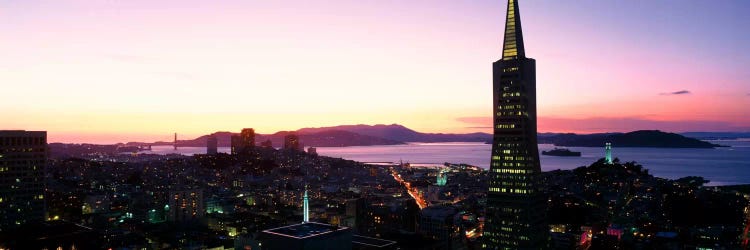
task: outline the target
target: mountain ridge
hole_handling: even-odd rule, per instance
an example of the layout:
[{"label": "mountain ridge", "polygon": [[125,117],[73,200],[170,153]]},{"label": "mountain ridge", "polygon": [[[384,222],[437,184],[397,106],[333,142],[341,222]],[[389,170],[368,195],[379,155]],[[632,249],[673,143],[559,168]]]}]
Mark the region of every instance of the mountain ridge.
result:
[{"label": "mountain ridge", "polygon": [[[409,142],[491,142],[492,134],[478,132],[462,134],[442,133],[421,133],[399,124],[378,124],[372,125],[359,124],[322,127],[302,128],[295,131],[281,131],[271,134],[256,134],[256,144],[270,139],[275,147],[281,147],[284,137],[290,133],[298,134],[302,143],[306,146],[323,147],[366,146],[381,145],[394,145],[405,144]],[[721,146],[685,136],[680,134],[664,132],[656,130],[640,130],[624,133],[619,132],[587,134],[561,133],[538,133],[538,143],[549,143],[558,146],[602,147],[605,142],[610,142],[617,147],[651,147],[674,148],[711,148]],[[231,136],[239,133],[221,131],[213,133],[218,139],[219,146],[224,147],[230,146]],[[207,134],[191,140],[178,140],[178,146],[195,146],[202,147],[206,145]],[[171,145],[171,142],[157,142],[150,145]]]},{"label": "mountain ridge", "polygon": [[396,141],[409,142],[483,142],[492,137],[492,134],[478,132],[476,133],[456,134],[450,133],[421,133],[399,124],[392,124],[388,125],[382,124],[369,125],[361,124],[355,125],[343,125],[327,127],[309,128],[303,128],[296,131],[301,134],[331,129],[348,131],[360,134],[382,138]]}]

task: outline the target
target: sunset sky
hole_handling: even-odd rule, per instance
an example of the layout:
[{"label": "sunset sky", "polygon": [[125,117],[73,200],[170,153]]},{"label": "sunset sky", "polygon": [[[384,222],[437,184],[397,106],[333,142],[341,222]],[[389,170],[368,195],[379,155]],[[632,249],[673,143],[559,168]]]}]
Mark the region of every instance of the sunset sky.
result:
[{"label": "sunset sky", "polygon": [[[170,140],[175,131],[185,139],[217,131],[236,131],[250,126],[260,133],[343,124],[385,124],[398,123],[421,132],[490,132],[492,108],[492,63],[500,58],[505,10],[505,1],[358,1],[163,1],[139,0],[73,1],[0,0],[0,129],[48,130],[49,141],[111,143],[115,142]],[[564,1],[523,1],[519,2],[527,56],[537,60],[539,132],[597,132],[657,129],[669,131],[750,131],[750,17],[750,1],[606,1],[596,0]]]}]

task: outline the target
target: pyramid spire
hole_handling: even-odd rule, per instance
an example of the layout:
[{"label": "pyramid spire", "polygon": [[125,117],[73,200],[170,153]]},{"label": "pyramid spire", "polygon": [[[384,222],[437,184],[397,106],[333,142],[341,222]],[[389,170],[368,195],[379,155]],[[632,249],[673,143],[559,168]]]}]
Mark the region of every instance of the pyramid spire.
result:
[{"label": "pyramid spire", "polygon": [[504,38],[503,49],[503,60],[509,60],[521,58],[525,58],[525,53],[522,33],[519,9],[518,6],[518,0],[509,0],[508,2],[507,9]]}]

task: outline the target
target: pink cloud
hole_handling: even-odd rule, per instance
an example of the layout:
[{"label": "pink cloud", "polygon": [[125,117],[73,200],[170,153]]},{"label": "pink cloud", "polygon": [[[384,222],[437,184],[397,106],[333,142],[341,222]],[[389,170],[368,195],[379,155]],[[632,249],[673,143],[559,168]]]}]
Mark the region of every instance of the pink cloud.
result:
[{"label": "pink cloud", "polygon": [[[690,120],[680,121],[658,120],[634,117],[596,117],[575,119],[571,118],[543,117],[539,117],[538,124],[538,130],[541,132],[569,132],[586,133],[609,132],[624,132],[636,130],[660,130],[674,132],[701,131],[746,131],[750,130],[750,126],[744,126],[722,121],[708,121]],[[471,127],[488,126],[492,124],[492,118],[488,116],[481,116],[477,117],[460,117],[455,120],[465,123]]]}]

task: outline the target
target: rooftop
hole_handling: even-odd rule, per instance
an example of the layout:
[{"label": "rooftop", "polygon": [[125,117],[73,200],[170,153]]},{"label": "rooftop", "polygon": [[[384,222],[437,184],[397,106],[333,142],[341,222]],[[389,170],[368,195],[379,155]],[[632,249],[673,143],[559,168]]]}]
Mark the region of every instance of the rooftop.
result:
[{"label": "rooftop", "polygon": [[297,239],[302,239],[326,234],[342,230],[349,229],[346,227],[341,227],[333,225],[326,224],[313,222],[308,222],[306,223],[296,224],[272,229],[264,230],[265,233],[269,233],[292,238]]},{"label": "rooftop", "polygon": [[396,244],[396,242],[394,241],[387,240],[357,235],[353,235],[352,239],[352,243],[360,245],[368,246],[372,247],[381,248]]},{"label": "rooftop", "polygon": [[422,215],[426,217],[433,217],[442,218],[455,215],[458,211],[456,208],[448,206],[437,205],[435,206],[430,206],[425,208],[421,210]]},{"label": "rooftop", "polygon": [[36,131],[16,130],[0,130],[0,135],[5,136],[46,136],[47,131]]},{"label": "rooftop", "polygon": [[12,239],[18,241],[36,241],[68,237],[72,235],[77,235],[95,232],[92,228],[77,225],[73,223],[62,221],[45,221],[43,222],[33,222],[25,224],[13,230],[4,232],[0,232],[0,242],[8,241]]}]

